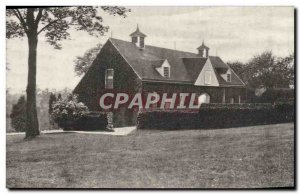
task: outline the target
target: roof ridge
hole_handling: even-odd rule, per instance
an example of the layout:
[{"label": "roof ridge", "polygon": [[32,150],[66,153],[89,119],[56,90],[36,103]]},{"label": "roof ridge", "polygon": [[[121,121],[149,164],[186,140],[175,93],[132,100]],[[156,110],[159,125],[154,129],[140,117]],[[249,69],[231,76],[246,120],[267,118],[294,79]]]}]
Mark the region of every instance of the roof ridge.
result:
[{"label": "roof ridge", "polygon": [[[190,54],[196,55],[198,54],[186,51],[177,50],[168,48],[162,47],[151,45],[146,45],[145,43],[145,48],[146,46],[151,47],[157,48],[173,51],[180,52]],[[108,38],[111,39],[127,42],[128,43],[132,43],[132,42],[120,39],[114,38]]]},{"label": "roof ridge", "polygon": [[167,59],[163,59],[151,60],[150,59],[146,61],[158,61],[165,60]]},{"label": "roof ridge", "polygon": [[210,57],[216,57],[222,59],[218,56],[213,56],[209,55],[208,57],[200,57],[202,56],[196,57],[178,57],[181,58],[201,58],[206,59]]}]

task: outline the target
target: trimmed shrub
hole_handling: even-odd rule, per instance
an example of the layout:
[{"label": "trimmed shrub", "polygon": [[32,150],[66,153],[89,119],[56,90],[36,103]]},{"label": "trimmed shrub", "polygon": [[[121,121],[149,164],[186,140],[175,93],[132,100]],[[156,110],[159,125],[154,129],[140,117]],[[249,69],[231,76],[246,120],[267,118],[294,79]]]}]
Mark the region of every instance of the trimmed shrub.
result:
[{"label": "trimmed shrub", "polygon": [[236,103],[229,104],[219,103],[204,103],[203,105],[202,103],[200,110],[204,108],[212,108],[210,109],[219,108],[227,108],[231,109],[238,108],[238,109],[243,108],[254,108],[258,109],[263,108],[272,108],[272,104],[270,103],[240,103],[242,104]]},{"label": "trimmed shrub", "polygon": [[277,113],[277,120],[283,122],[290,122],[294,121],[295,117],[294,112],[295,111],[294,102],[290,102],[288,103],[276,103],[274,106],[275,109]]},{"label": "trimmed shrub", "polygon": [[65,130],[105,130],[107,126],[107,118],[105,113],[97,112],[92,112],[88,111],[88,108],[82,103],[77,101],[77,97],[75,96],[68,96],[68,98],[63,100],[56,101],[53,105],[52,116],[54,120],[58,125],[60,127],[64,129]]},{"label": "trimmed shrub", "polygon": [[59,127],[63,128],[66,131],[86,131],[103,130],[107,130],[108,122],[106,114],[101,112],[88,112],[83,116],[75,120],[65,119],[56,120],[57,123]]},{"label": "trimmed shrub", "polygon": [[51,115],[56,122],[59,121],[67,121],[72,122],[77,120],[82,117],[88,113],[88,108],[82,103],[77,101],[77,99],[75,95],[73,98],[68,97],[68,99],[60,100],[54,103],[52,109],[53,107]]},{"label": "trimmed shrub", "polygon": [[69,127],[63,129],[67,130],[79,130],[86,131],[103,130],[107,130],[108,123],[107,116],[105,113],[99,112],[90,112],[88,113],[74,122],[71,126],[67,126]]},{"label": "trimmed shrub", "polygon": [[268,104],[243,104],[209,105],[202,106],[198,112],[179,111],[175,110],[172,111],[160,110],[140,112],[138,116],[138,129],[196,129],[219,128],[225,128],[245,126],[290,122],[294,121],[294,104],[281,103],[276,105]]}]

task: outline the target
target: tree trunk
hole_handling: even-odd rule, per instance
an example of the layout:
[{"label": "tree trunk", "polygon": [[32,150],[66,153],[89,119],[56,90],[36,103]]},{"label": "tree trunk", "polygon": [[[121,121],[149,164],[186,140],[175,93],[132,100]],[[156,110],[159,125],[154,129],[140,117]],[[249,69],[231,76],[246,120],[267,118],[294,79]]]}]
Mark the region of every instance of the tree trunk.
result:
[{"label": "tree trunk", "polygon": [[28,79],[26,93],[27,94],[26,113],[27,117],[26,118],[26,138],[32,138],[40,134],[38,121],[36,105],[36,68],[37,48],[38,38],[37,33],[34,31],[28,33],[28,44],[29,48],[28,65]]}]

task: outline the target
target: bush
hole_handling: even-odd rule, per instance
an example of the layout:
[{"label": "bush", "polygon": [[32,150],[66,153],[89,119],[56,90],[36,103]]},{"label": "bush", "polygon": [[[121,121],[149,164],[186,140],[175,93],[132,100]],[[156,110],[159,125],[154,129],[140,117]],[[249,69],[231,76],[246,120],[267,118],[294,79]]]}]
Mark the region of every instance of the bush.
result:
[{"label": "bush", "polygon": [[275,105],[269,104],[246,104],[220,105],[214,104],[216,105],[203,105],[198,112],[176,111],[177,110],[169,111],[164,111],[160,110],[140,112],[138,116],[138,129],[196,129],[219,128],[225,128],[256,125],[289,122],[294,121],[294,104],[279,104]]},{"label": "bush", "polygon": [[107,127],[108,123],[106,114],[101,112],[88,112],[88,113],[76,120],[71,123],[71,125],[67,124],[68,125],[63,125],[67,123],[64,122],[60,123],[60,126],[64,128],[64,130],[79,130],[84,131],[103,130],[107,130]]},{"label": "bush", "polygon": [[284,102],[290,102],[294,101],[294,97],[295,91],[294,89],[284,88],[269,88],[260,96],[255,96],[255,91],[253,90],[248,90],[247,95],[247,99],[249,102],[258,103],[265,103]]},{"label": "bush", "polygon": [[69,95],[66,99],[61,99],[56,102],[52,105],[52,109],[51,116],[57,124],[61,127],[65,129],[66,128],[67,129],[73,126],[75,122],[84,116],[88,113],[88,109],[83,103],[79,102],[78,101],[76,96]]},{"label": "bush", "polygon": [[17,103],[13,105],[11,115],[10,113],[11,123],[12,127],[18,132],[25,132],[26,130],[26,103],[25,96],[21,96],[18,100],[18,102]]},{"label": "bush", "polygon": [[213,109],[218,108],[237,109],[244,108],[248,109],[253,108],[257,109],[264,108],[272,108],[272,104],[270,103],[241,103],[243,104],[235,103],[231,104],[217,103],[207,103],[202,104],[200,109],[207,108]]},{"label": "bush", "polygon": [[276,119],[283,122],[289,122],[294,121],[295,117],[294,112],[295,111],[294,102],[290,102],[288,103],[276,103],[274,106],[275,109],[277,113],[278,118]]},{"label": "bush", "polygon": [[78,96],[74,96],[70,95],[65,99],[59,100],[53,104],[53,108],[51,116],[52,116],[54,120],[58,125],[60,127],[64,129],[65,130],[91,130],[106,129],[107,123],[107,121],[106,114],[98,112],[89,112],[87,106],[85,106],[82,102],[78,102],[77,97]]},{"label": "bush", "polygon": [[284,88],[281,89],[278,88],[274,89],[267,89],[262,95],[259,99],[258,102],[280,102],[293,101],[294,99],[294,89],[290,89]]},{"label": "bush", "polygon": [[88,110],[87,106],[85,106],[82,102],[78,102],[76,96],[75,96],[70,99],[68,96],[68,99],[60,100],[54,103],[53,106],[52,115],[55,121],[62,120],[74,121],[82,117],[86,114],[87,114]]}]

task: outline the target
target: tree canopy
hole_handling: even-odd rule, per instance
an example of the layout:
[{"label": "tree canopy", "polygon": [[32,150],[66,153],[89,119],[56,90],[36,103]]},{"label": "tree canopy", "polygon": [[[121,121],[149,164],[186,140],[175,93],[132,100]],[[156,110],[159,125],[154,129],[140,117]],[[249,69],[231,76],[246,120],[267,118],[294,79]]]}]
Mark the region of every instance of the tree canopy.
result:
[{"label": "tree canopy", "polygon": [[243,63],[238,61],[232,62],[228,62],[228,64],[241,78],[246,84],[250,88],[256,88],[262,86],[269,88],[287,88],[294,80],[294,54],[290,54],[289,56],[283,57],[275,57],[271,51],[266,51],[261,54],[253,57],[247,62]]},{"label": "tree canopy", "polygon": [[93,6],[80,6],[78,7],[50,7],[30,8],[26,8],[14,9],[9,7],[6,11],[7,20],[6,23],[6,38],[22,37],[29,33],[31,30],[36,29],[37,36],[43,32],[46,38],[46,41],[52,45],[57,49],[61,49],[61,41],[65,39],[70,37],[68,30],[71,26],[77,30],[82,30],[87,32],[91,35],[96,36],[100,36],[109,30],[109,26],[103,25],[103,19],[98,13],[100,8],[101,9],[111,15],[118,15],[124,17],[128,16],[125,14],[131,10],[124,7],[112,6],[91,7]]},{"label": "tree canopy", "polygon": [[28,41],[29,54],[28,55],[28,81],[26,91],[26,138],[31,138],[40,134],[39,127],[36,104],[36,80],[37,60],[36,62],[37,54],[38,37],[42,35],[46,38],[46,41],[56,49],[62,49],[61,41],[70,37],[68,30],[71,28],[82,31],[85,31],[89,34],[95,36],[100,36],[107,32],[110,27],[103,25],[103,18],[98,13],[100,9],[112,15],[117,15],[126,17],[126,13],[130,11],[124,7],[110,6],[92,7],[94,6],[79,6],[77,7],[28,7],[23,8],[7,7],[6,12],[6,38],[22,37],[26,36]]},{"label": "tree canopy", "polygon": [[74,61],[75,63],[74,70],[77,75],[80,76],[86,73],[93,62],[97,55],[100,51],[102,47],[102,44],[97,44],[96,46],[86,51],[83,56],[77,56],[75,60]]}]

